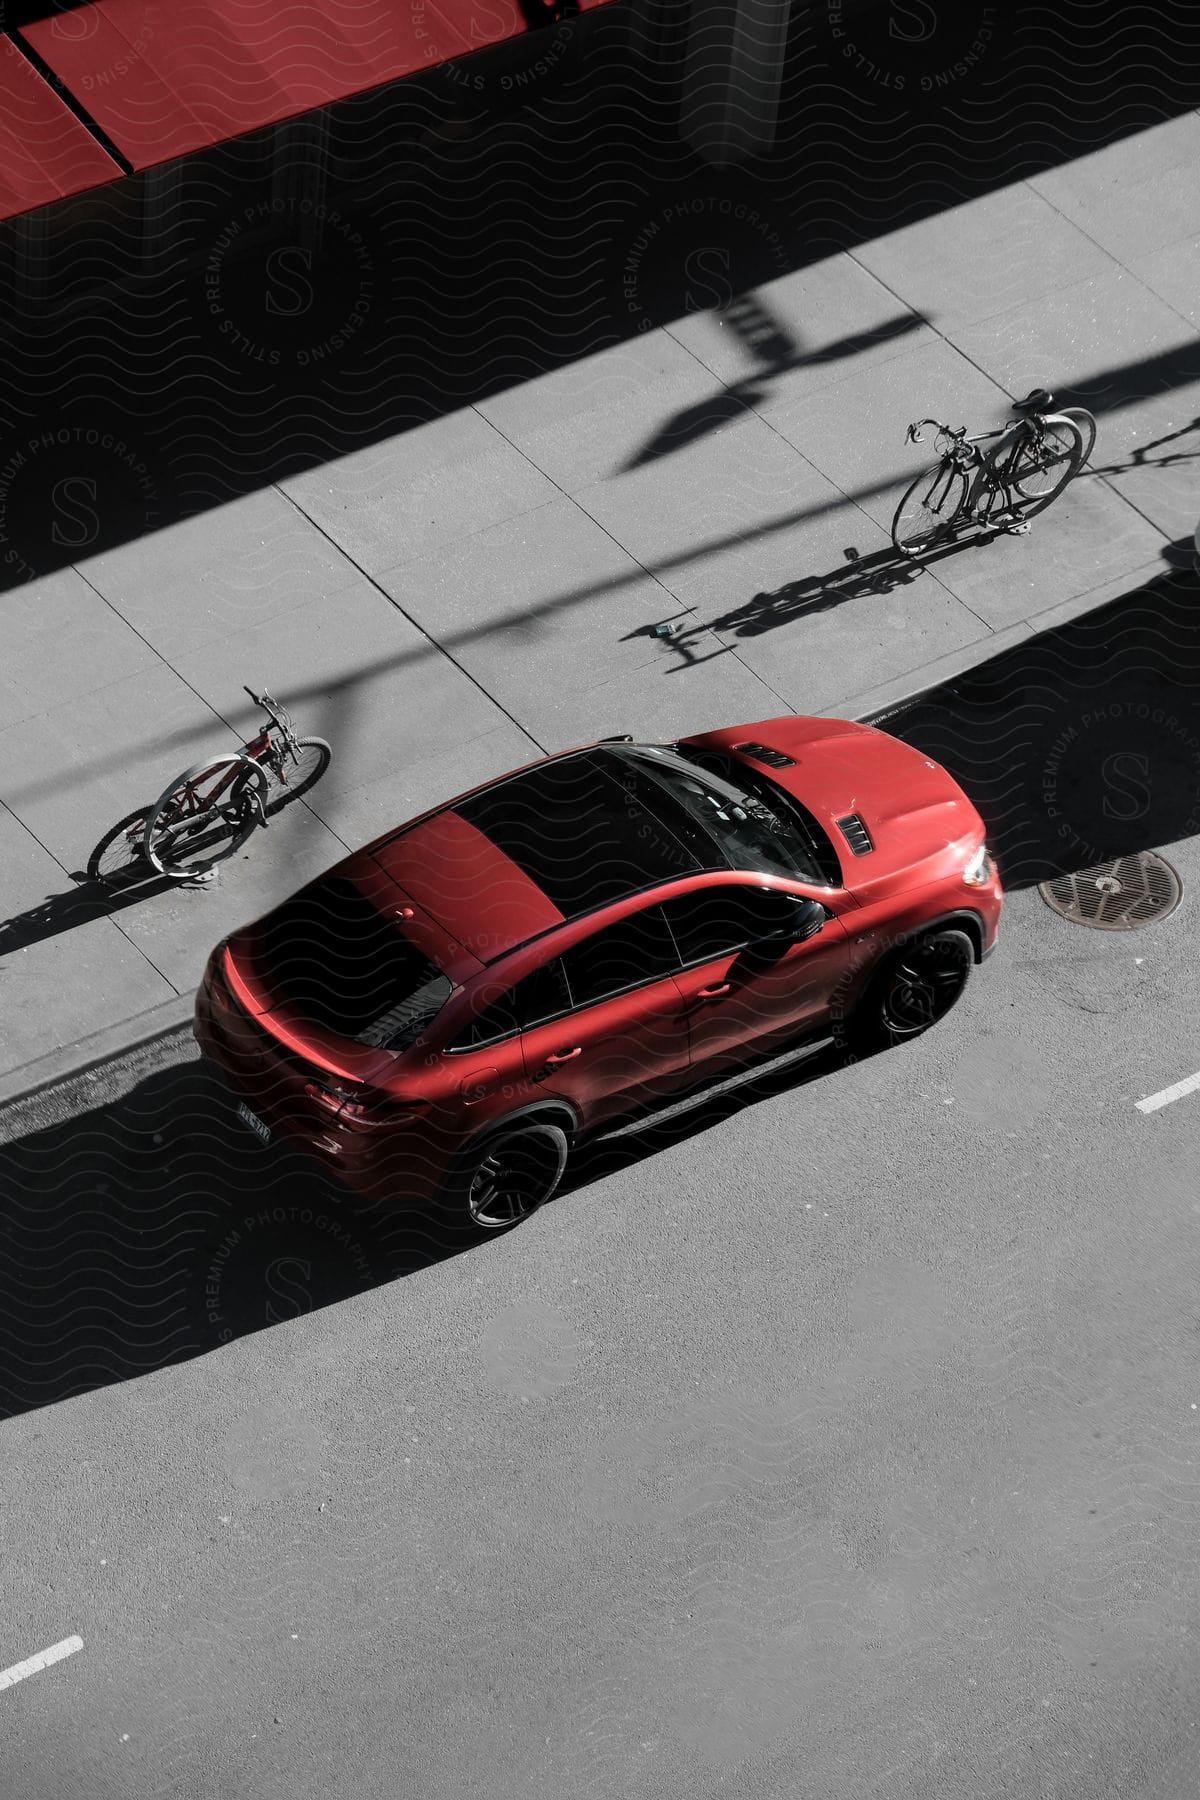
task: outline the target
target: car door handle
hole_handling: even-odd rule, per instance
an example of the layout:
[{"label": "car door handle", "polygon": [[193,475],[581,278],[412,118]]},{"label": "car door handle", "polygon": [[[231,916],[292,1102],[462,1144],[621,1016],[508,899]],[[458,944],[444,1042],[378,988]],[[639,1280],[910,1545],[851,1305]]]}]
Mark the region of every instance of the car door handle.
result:
[{"label": "car door handle", "polygon": [[579,1056],[582,1052],[582,1046],[577,1046],[568,1051],[549,1054],[545,1060],[547,1066],[562,1064]]},{"label": "car door handle", "polygon": [[732,985],[729,981],[724,983],[701,989],[697,991],[697,998],[706,999],[720,996],[730,991]]}]

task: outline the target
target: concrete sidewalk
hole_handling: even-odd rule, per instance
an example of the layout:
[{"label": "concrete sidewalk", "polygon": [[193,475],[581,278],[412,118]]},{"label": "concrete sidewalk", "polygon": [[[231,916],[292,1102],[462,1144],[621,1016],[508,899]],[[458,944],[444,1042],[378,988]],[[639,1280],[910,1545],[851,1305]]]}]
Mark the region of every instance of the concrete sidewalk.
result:
[{"label": "concrete sidewalk", "polygon": [[[0,1102],[183,1021],[210,945],[352,848],[426,806],[537,755],[616,730],[656,739],[789,710],[867,716],[1162,573],[1164,548],[1194,532],[1200,494],[1193,454],[1200,445],[1200,242],[1193,212],[1200,118],[1190,113],[1104,150],[768,283],[741,307],[698,313],[467,409],[18,589],[4,598],[7,657],[0,688]],[[211,891],[173,891],[80,919],[79,873],[100,834],[196,759],[234,744],[256,718],[241,685],[267,686],[291,707],[300,730],[329,737],[335,762],[311,797],[254,839]],[[1043,384],[1090,404],[1100,420],[1093,468],[1024,536],[966,548],[913,575],[890,557],[888,527],[900,490],[927,457],[904,441],[909,420],[929,413],[977,431],[1002,422],[1008,397]]]}]

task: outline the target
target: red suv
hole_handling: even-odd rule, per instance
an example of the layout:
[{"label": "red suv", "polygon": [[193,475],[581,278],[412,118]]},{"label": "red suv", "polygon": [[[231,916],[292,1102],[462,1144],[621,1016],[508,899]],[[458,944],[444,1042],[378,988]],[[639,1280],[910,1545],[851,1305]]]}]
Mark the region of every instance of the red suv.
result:
[{"label": "red suv", "polygon": [[860,1051],[911,1038],[946,1014],[995,942],[1003,896],[976,808],[942,767],[882,731],[859,723],[793,715],[655,746],[617,738],[550,757],[482,786],[371,843],[213,950],[196,1003],[195,1037],[234,1089],[243,1121],[265,1141],[278,1132],[300,1143],[356,1190],[401,1201],[435,1202],[480,1227],[508,1226],[555,1192],[572,1145],[584,1134],[657,1104],[691,1085],[811,1035],[829,1035]]}]

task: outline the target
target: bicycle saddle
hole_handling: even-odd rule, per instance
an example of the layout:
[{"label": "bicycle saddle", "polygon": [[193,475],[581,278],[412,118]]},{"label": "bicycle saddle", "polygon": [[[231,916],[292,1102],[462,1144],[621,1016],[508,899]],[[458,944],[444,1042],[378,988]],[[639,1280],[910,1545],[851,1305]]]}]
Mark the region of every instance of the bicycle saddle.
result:
[{"label": "bicycle saddle", "polygon": [[1050,391],[1040,388],[1033,390],[1024,400],[1012,402],[1012,410],[1018,414],[1049,411],[1054,405],[1054,397]]}]

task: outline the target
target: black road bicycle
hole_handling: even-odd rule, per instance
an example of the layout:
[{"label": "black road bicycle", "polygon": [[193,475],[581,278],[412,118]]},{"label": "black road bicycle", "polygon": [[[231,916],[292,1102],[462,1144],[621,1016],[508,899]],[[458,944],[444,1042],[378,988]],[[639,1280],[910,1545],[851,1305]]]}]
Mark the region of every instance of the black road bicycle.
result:
[{"label": "black road bicycle", "polygon": [[[923,426],[934,426],[940,462],[914,479],[899,504],[892,525],[892,540],[899,553],[913,556],[945,540],[964,522],[1015,532],[1028,532],[1030,520],[1053,502],[1089,459],[1095,442],[1096,424],[1092,415],[1080,406],[1054,410],[1054,395],[1039,388],[1013,406],[1014,417],[999,429],[972,436],[929,418],[908,426],[907,441],[921,443]],[[978,446],[993,439],[998,441],[986,453]]]}]

